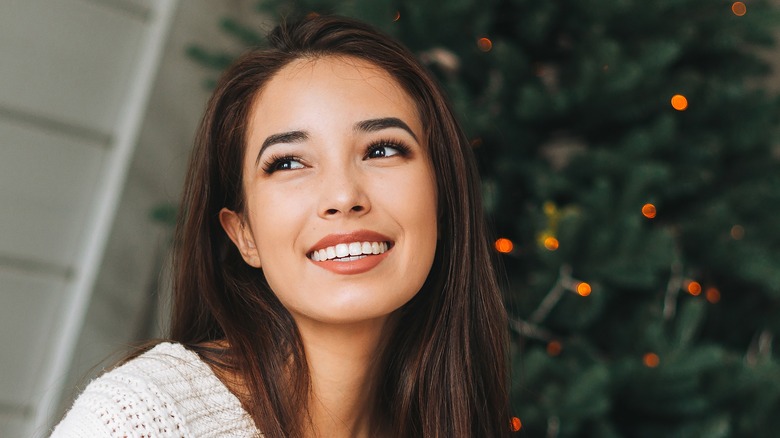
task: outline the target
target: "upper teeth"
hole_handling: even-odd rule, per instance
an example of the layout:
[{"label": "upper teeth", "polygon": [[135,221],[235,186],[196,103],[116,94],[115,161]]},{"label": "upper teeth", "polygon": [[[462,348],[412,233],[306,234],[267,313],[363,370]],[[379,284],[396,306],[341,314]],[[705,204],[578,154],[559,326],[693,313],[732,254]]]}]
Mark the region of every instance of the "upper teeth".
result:
[{"label": "upper teeth", "polygon": [[378,254],[384,253],[388,248],[388,242],[353,242],[348,244],[343,243],[313,251],[309,256],[313,261],[322,261],[351,256]]}]

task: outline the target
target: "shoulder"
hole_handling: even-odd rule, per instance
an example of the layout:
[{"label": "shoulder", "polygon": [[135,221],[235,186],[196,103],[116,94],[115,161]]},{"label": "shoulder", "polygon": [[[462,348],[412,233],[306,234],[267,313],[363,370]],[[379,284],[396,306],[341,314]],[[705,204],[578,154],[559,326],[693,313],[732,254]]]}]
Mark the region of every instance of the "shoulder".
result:
[{"label": "shoulder", "polygon": [[210,367],[195,354],[179,344],[161,343],[150,350],[92,381],[78,398],[71,409],[54,431],[52,437],[85,436],[160,437],[175,436],[180,437],[199,436],[259,436],[251,419],[238,400],[213,373]]}]

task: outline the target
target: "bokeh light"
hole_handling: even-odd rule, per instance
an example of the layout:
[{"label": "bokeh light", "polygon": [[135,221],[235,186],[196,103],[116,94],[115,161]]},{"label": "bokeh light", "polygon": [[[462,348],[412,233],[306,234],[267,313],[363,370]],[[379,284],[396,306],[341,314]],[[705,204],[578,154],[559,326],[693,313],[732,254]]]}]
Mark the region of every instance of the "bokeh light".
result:
[{"label": "bokeh light", "polygon": [[675,94],[671,99],[671,104],[673,108],[679,111],[683,111],[687,109],[688,105],[688,101],[686,97],[680,94]]},{"label": "bokeh light", "polygon": [[652,204],[650,203],[646,203],[642,208],[642,214],[646,217],[651,219],[656,217],[657,211],[656,207]]},{"label": "bokeh light", "polygon": [[487,52],[491,50],[493,45],[492,41],[488,38],[484,37],[478,40],[477,43],[479,50],[484,51],[482,52]]},{"label": "bokeh light", "polygon": [[559,247],[559,240],[554,237],[550,236],[546,238],[545,238],[543,243],[544,243],[545,248],[550,251],[554,251],[558,249]]},{"label": "bokeh light", "polygon": [[711,288],[708,288],[705,294],[707,301],[713,304],[717,303],[719,302],[721,298],[721,294],[719,290],[718,289],[714,287],[709,287]]},{"label": "bokeh light", "polygon": [[730,231],[730,234],[733,240],[740,240],[744,238],[745,232],[744,227],[740,225],[737,224],[732,227]]},{"label": "bokeh light", "polygon": [[506,238],[500,238],[496,240],[494,245],[497,251],[501,253],[507,254],[512,252],[514,246],[512,241]]},{"label": "bokeh light", "polygon": [[557,356],[561,353],[562,349],[562,345],[559,341],[555,340],[548,342],[546,349],[548,355],[553,356]]},{"label": "bokeh light", "polygon": [[592,290],[591,286],[587,283],[585,282],[581,282],[577,285],[576,289],[578,294],[584,297],[588,296],[591,294]]},{"label": "bokeh light", "polygon": [[732,4],[731,9],[733,13],[737,16],[744,16],[746,13],[746,4],[740,1],[737,1]]},{"label": "bokeh light", "polygon": [[396,11],[395,15],[393,19],[393,21],[397,21],[399,20],[401,16],[400,11]]},{"label": "bokeh light", "polygon": [[660,365],[660,359],[658,355],[654,353],[650,352],[647,352],[643,357],[643,364],[650,368],[654,368]]},{"label": "bokeh light", "polygon": [[689,294],[696,296],[700,295],[700,294],[702,290],[701,284],[695,281],[689,281],[686,288]]},{"label": "bokeh light", "polygon": [[520,419],[517,417],[512,417],[511,420],[511,430],[514,432],[518,432],[522,428],[522,424]]}]

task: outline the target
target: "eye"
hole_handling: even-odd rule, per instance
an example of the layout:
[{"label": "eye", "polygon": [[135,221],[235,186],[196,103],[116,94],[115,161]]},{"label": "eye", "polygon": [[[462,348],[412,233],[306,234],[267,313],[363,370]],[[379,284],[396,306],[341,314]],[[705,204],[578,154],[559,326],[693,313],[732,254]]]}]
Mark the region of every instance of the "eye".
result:
[{"label": "eye", "polygon": [[386,158],[398,155],[401,156],[407,156],[410,150],[406,145],[393,141],[383,140],[378,142],[374,143],[369,146],[364,159]]},{"label": "eye", "polygon": [[263,170],[268,174],[271,174],[277,171],[282,171],[300,169],[306,167],[301,163],[300,158],[293,156],[283,156],[279,157],[270,157],[264,164]]}]

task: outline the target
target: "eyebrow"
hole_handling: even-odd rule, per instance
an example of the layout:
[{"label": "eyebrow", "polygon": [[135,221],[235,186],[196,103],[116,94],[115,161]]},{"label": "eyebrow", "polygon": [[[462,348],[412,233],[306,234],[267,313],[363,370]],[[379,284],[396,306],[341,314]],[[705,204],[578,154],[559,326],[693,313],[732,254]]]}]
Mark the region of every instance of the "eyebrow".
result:
[{"label": "eyebrow", "polygon": [[271,135],[265,139],[258,153],[256,161],[256,165],[259,164],[261,157],[265,149],[275,144],[286,143],[298,143],[307,140],[309,137],[308,133],[304,131],[290,131]]},{"label": "eyebrow", "polygon": [[358,132],[374,132],[389,128],[399,128],[404,130],[412,136],[414,140],[420,142],[412,130],[406,123],[399,119],[394,117],[385,117],[387,118],[382,118],[366,120],[356,123],[353,129]]},{"label": "eyebrow", "polygon": [[[399,118],[391,117],[372,119],[357,122],[352,129],[356,132],[366,133],[375,132],[390,128],[399,128],[405,131],[414,138],[415,141],[419,141],[417,137],[409,126]],[[267,137],[261,146],[256,159],[256,165],[260,163],[260,158],[265,150],[272,145],[283,143],[299,143],[309,139],[309,134],[305,131],[297,130],[288,132],[273,134]]]}]

